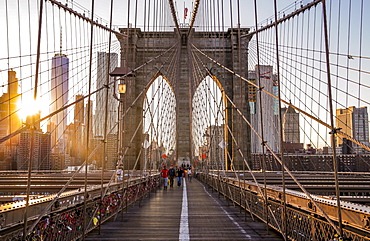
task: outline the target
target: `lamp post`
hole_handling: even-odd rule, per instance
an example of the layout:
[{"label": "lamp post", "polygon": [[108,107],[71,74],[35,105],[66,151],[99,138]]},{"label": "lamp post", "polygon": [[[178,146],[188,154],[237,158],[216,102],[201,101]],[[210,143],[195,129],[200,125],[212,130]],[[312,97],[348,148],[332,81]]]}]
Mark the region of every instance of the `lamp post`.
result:
[{"label": "lamp post", "polygon": [[[118,87],[119,97],[117,97],[115,93],[114,96],[119,102],[118,113],[118,136],[119,140],[118,145],[118,154],[120,158],[123,158],[123,134],[124,128],[123,115],[125,110],[124,106],[125,98],[125,94],[127,90],[127,86],[125,82],[125,78],[130,78],[131,74],[127,75],[130,71],[126,66],[125,68],[125,62],[124,60],[121,64],[122,67],[117,67],[114,71],[110,73],[110,76],[115,77],[120,77]],[[123,164],[123,160],[120,161],[122,161],[121,165]],[[115,78],[115,82],[116,84],[116,80]],[[122,77],[125,76],[127,77]]]},{"label": "lamp post", "polygon": [[[119,85],[118,84],[119,98],[119,121],[120,119],[119,126],[119,137],[118,135],[119,141],[119,153],[121,158],[123,158],[123,141],[124,125],[123,117],[125,109],[125,101],[124,96],[126,92],[127,89],[123,79],[121,79]],[[123,165],[123,160],[121,160],[121,165]]]},{"label": "lamp post", "polygon": [[[114,97],[119,101],[118,112],[118,130],[117,134],[118,142],[117,150],[118,154],[117,167],[118,168],[122,167],[122,201],[123,203],[124,193],[124,177],[125,175],[123,161],[123,146],[124,140],[123,142],[124,125],[123,116],[125,109],[125,94],[127,90],[127,88],[124,77],[129,78],[130,75],[126,75],[131,71],[126,67],[125,66],[125,62],[124,60],[121,64],[122,67],[117,67],[114,71],[110,73],[110,76],[116,77],[120,77],[118,87],[119,97],[116,96],[116,91],[114,91]],[[127,189],[129,180],[127,180]],[[129,177],[129,169],[127,173]],[[127,194],[126,196],[126,204],[127,202]],[[116,84],[116,80],[115,78],[115,82]],[[123,216],[123,211],[122,214]]]}]

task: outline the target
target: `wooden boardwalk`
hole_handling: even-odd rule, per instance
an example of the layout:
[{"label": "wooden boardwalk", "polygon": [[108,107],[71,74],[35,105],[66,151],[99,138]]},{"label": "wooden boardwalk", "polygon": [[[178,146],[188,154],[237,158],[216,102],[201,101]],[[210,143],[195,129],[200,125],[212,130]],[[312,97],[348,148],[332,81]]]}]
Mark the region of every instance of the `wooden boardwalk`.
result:
[{"label": "wooden boardwalk", "polygon": [[103,240],[250,240],[254,241],[263,240],[283,240],[277,233],[271,230],[267,233],[265,224],[257,221],[253,222],[248,214],[241,213],[239,208],[232,205],[226,201],[223,197],[219,198],[218,194],[205,186],[194,178],[192,181],[186,180],[186,183],[180,187],[175,186],[166,190],[162,188],[152,193],[141,202],[140,206],[137,204],[122,214],[118,214],[115,220],[107,221],[101,228],[101,234],[96,230],[89,234],[85,239],[90,241]]}]

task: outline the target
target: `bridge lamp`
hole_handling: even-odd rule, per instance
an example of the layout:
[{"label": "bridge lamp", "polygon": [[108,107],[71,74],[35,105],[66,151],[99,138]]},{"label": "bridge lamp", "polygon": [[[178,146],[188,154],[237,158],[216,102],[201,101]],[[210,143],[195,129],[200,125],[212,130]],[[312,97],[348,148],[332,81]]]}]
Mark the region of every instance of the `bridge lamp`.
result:
[{"label": "bridge lamp", "polygon": [[122,94],[126,93],[126,84],[120,83],[118,86],[119,93]]},{"label": "bridge lamp", "polygon": [[[112,78],[113,76],[116,82],[118,80],[115,78],[119,78],[118,88],[119,96],[116,95],[116,90],[114,90],[114,98],[118,100],[119,101],[118,114],[120,116],[122,116],[125,110],[125,94],[127,90],[126,80],[127,81],[129,81],[131,76],[133,76],[130,69],[124,66],[126,65],[124,61],[121,64],[122,67],[117,67],[110,73],[109,74]],[[120,158],[124,157],[122,156],[124,151],[123,142],[123,135],[125,128],[124,124],[124,120],[122,117],[118,127],[120,131],[118,136],[119,140],[118,147],[119,145],[119,152]],[[123,165],[123,160],[120,161],[122,161],[121,165]]]}]

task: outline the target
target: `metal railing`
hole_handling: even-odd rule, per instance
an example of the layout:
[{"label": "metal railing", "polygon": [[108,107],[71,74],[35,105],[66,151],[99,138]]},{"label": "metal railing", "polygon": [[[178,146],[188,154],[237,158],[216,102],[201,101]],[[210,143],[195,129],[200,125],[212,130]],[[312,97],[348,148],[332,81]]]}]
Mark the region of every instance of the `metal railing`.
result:
[{"label": "metal railing", "polygon": [[[304,194],[300,192],[287,190],[287,205],[286,222],[283,223],[283,218],[282,188],[277,186],[267,186],[267,204],[264,203],[264,198],[257,190],[257,185],[254,183],[221,176],[212,174],[198,173],[197,178],[204,183],[215,190],[253,216],[259,219],[277,231],[286,230],[286,237],[290,240],[339,240],[339,235],[331,225],[325,220],[321,214]],[[365,240],[370,240],[370,227],[369,222],[370,214],[369,207],[363,205],[353,204],[341,201],[343,215],[346,220],[344,220],[344,240],[360,241]],[[337,219],[335,216],[335,200],[327,200],[323,197],[315,196],[315,200],[328,214],[333,222],[337,224]],[[264,186],[259,184],[259,188],[263,190]],[[286,223],[286,228],[281,228],[284,223]],[[269,212],[264,211],[268,208]]]},{"label": "metal railing", "polygon": [[[159,186],[159,175],[150,175],[152,176],[134,178],[130,179],[129,183],[125,182],[115,183],[110,185],[106,194],[102,201],[101,196],[100,186],[94,186],[89,188],[87,206],[85,216],[83,215],[84,191],[80,189],[75,191],[71,191],[59,199],[50,211],[40,220],[27,238],[27,240],[77,240],[83,237],[83,230],[82,226],[85,220],[87,224],[86,233],[90,232],[129,206],[139,201],[151,191]],[[23,240],[23,227],[22,214],[24,207],[20,204],[13,203],[14,207],[5,210],[1,210],[0,214],[2,218],[3,227],[0,231],[0,240],[5,241]],[[41,213],[43,207],[54,198],[52,196],[46,197],[34,202],[30,206],[32,211]],[[39,217],[35,214],[28,219],[30,224]]]}]

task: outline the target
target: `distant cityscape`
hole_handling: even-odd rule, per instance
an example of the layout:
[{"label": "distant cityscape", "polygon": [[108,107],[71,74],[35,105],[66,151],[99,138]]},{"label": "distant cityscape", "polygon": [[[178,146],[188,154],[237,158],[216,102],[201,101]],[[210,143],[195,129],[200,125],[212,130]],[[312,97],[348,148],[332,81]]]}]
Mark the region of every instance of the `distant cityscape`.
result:
[{"label": "distant cityscape", "polygon": [[[72,123],[67,124],[67,111],[63,110],[51,117],[47,124],[47,130],[44,134],[39,122],[34,125],[34,121],[40,119],[40,113],[28,117],[23,124],[17,113],[21,96],[18,92],[18,81],[15,71],[11,70],[8,74],[8,93],[4,93],[0,98],[0,138],[5,137],[25,125],[33,125],[33,141],[31,141],[31,129],[24,130],[18,135],[11,137],[0,145],[0,170],[27,170],[32,142],[33,148],[31,160],[33,170],[63,170],[70,166],[78,166],[82,164],[87,154],[94,150],[91,163],[97,168],[101,167],[104,159],[103,152],[103,144],[104,126],[102,121],[98,121],[87,130],[86,121],[89,117],[91,122],[104,119],[104,111],[96,111],[87,116],[87,107],[93,109],[94,103],[83,100],[75,105]],[[250,107],[250,119],[257,132],[261,132],[259,104],[270,106],[274,108],[263,108],[263,127],[265,140],[275,153],[280,153],[279,122],[279,102],[271,96],[262,95],[261,103],[257,100],[256,89],[253,85],[248,85],[248,100]],[[293,107],[289,106],[281,109],[283,133],[283,151],[288,154],[307,155],[324,155],[333,153],[331,147],[316,148],[311,144],[301,144],[300,115]],[[343,132],[366,145],[369,145],[369,131],[367,107],[357,107],[352,106],[345,109],[336,109],[336,126]],[[52,59],[51,84],[50,94],[51,98],[50,107],[50,113],[54,112],[68,104],[69,58],[63,54],[56,54]],[[200,146],[198,160],[207,159],[209,165],[214,168],[220,169],[218,160],[225,160],[224,126],[209,126],[206,131],[204,146]],[[261,85],[269,92],[277,95],[277,82],[272,66],[262,65],[249,73],[249,80],[256,82],[259,68]],[[107,156],[105,165],[107,169],[115,169],[118,158],[118,139],[117,132],[107,135]],[[368,154],[368,151],[347,139],[336,138],[336,150],[338,154]],[[97,88],[102,87],[106,80],[107,64],[103,64],[109,59],[108,53],[98,52]],[[261,141],[253,131],[251,137],[251,154],[262,154]],[[104,110],[105,106],[103,99],[105,93],[99,92],[96,99],[96,110]],[[118,54],[110,54],[111,71],[118,66]],[[118,101],[110,98],[108,105],[114,109],[118,109]],[[90,151],[85,150],[87,132],[90,137]],[[77,94],[72,98],[75,102],[85,97]],[[117,112],[113,112],[110,118],[117,120]],[[160,149],[155,142],[150,149]],[[148,153],[149,159],[152,154]]]},{"label": "distant cityscape", "polygon": [[[311,144],[306,144],[306,148],[301,141],[301,135],[300,114],[293,107],[289,106],[286,108],[281,108],[283,135],[283,149],[284,153],[299,154],[318,154],[323,155],[332,153],[332,147],[315,147]],[[369,127],[367,107],[361,107],[357,108],[353,106],[344,109],[336,109],[336,128],[340,128],[343,132],[366,145],[369,145]],[[275,153],[279,153],[280,138],[279,137],[279,105],[278,100],[270,96],[262,95],[262,106],[273,106],[273,108],[263,108],[263,127],[265,140]],[[269,92],[277,96],[278,94],[277,78],[273,73],[273,66],[261,65],[259,69],[261,85]],[[251,113],[251,123],[256,129],[259,134],[261,130],[259,106],[260,104],[256,96],[256,88],[250,85],[248,94]],[[368,151],[346,139],[336,138],[336,148],[337,154],[368,154]],[[262,147],[261,142],[253,132],[252,134],[252,153],[262,153]],[[251,81],[256,82],[258,70],[257,65],[254,71],[250,71],[248,76]],[[332,144],[329,139],[328,144]]]},{"label": "distant cityscape", "polygon": [[[102,118],[104,111],[96,111],[94,116],[92,110],[88,118],[87,113],[88,104],[93,111],[93,100],[88,103],[84,100],[77,102],[74,108],[73,119],[72,123],[67,124],[67,110],[63,110],[51,117],[47,122],[47,130],[45,133],[40,127],[40,123],[32,120],[40,120],[40,112],[22,121],[19,115],[19,105],[21,98],[21,94],[17,92],[19,84],[15,71],[11,70],[8,73],[8,93],[4,93],[0,98],[0,139],[18,130],[25,125],[29,128],[3,142],[0,146],[0,170],[27,170],[30,158],[31,142],[32,144],[32,170],[63,170],[70,166],[80,166],[86,158],[87,153],[90,153],[95,150],[91,160],[96,168],[101,167],[104,159],[103,154],[103,144],[104,124],[91,125],[89,130],[86,129],[87,117],[92,124],[94,119]],[[52,113],[67,105],[70,97],[68,92],[69,68],[69,60],[66,55],[58,53],[51,59],[51,73],[50,106],[49,111]],[[108,169],[115,169],[117,161],[117,132],[107,135],[107,156],[105,166]],[[106,80],[105,74],[107,70],[108,53],[98,52],[97,75],[97,88],[101,87],[105,84]],[[118,54],[110,53],[111,63],[111,70],[117,67],[118,59]],[[96,101],[96,110],[104,110],[103,101]],[[89,131],[90,138],[89,151],[86,150],[86,136]],[[118,102],[112,100],[109,104],[111,108],[118,109]],[[85,96],[76,94],[78,95],[73,96],[73,101],[78,101]],[[105,93],[99,93],[96,100],[102,100]],[[117,120],[117,112],[113,112],[111,118]],[[33,141],[31,138],[33,130]]]},{"label": "distant cityscape", "polygon": [[[283,152],[289,155],[329,155],[333,153],[332,147],[327,146],[320,148],[316,147],[311,144],[304,145],[301,141],[300,113],[290,106],[281,108],[283,141]],[[369,146],[369,127],[367,107],[361,107],[357,108],[353,106],[344,109],[336,109],[336,128],[364,144]],[[263,95],[261,101],[263,106],[271,106],[274,108],[263,108],[263,120],[264,139],[274,153],[280,153],[279,120],[279,101],[271,96]],[[225,158],[224,150],[219,146],[224,137],[224,126],[211,126],[206,129],[205,144],[199,148],[199,161],[206,160],[211,168],[217,169],[222,168],[217,166],[219,162],[216,160]],[[250,84],[248,87],[248,99],[250,107],[250,115],[251,123],[259,134],[261,133],[260,116],[259,108],[260,104],[258,100],[256,87]],[[278,94],[277,78],[273,73],[273,66],[261,65],[259,66],[261,86],[269,92],[277,96]],[[369,154],[369,151],[346,139],[336,138],[336,153],[340,155],[345,154]],[[262,153],[262,148],[261,141],[253,131],[251,134],[251,151],[252,155],[258,155]],[[255,70],[249,71],[248,76],[250,81],[257,83],[258,67],[256,65]],[[263,151],[268,154],[267,148]],[[332,143],[328,142],[329,146]]]}]

